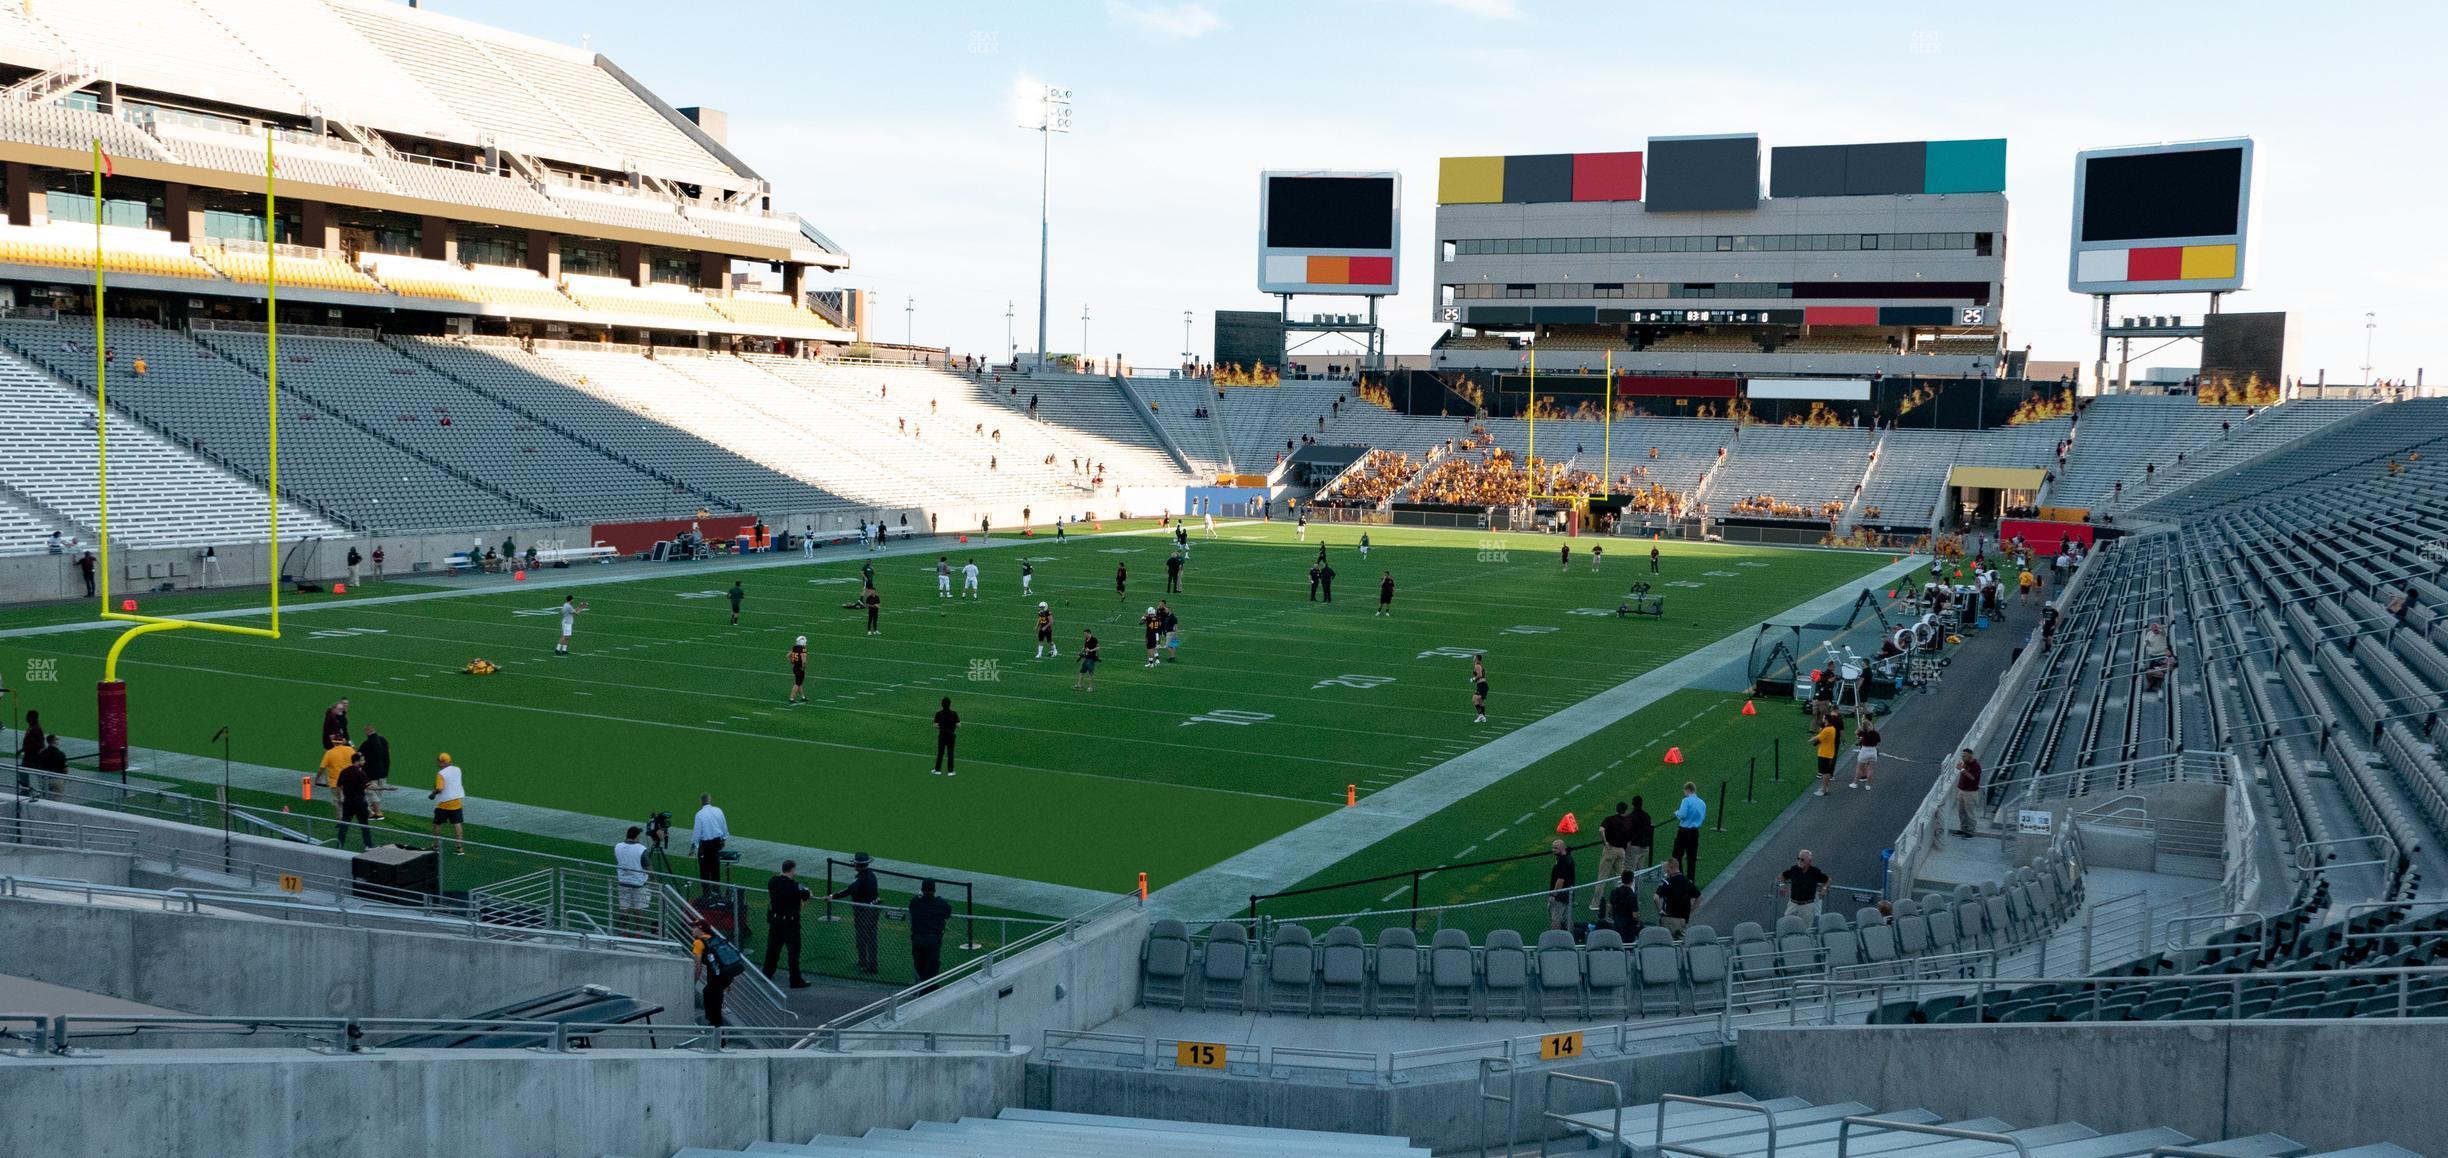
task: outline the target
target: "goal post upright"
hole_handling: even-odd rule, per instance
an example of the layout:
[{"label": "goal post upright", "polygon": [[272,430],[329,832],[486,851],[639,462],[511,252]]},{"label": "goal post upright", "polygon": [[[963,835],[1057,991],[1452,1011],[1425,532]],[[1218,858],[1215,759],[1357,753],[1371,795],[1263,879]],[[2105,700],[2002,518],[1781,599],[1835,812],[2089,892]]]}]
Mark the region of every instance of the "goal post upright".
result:
[{"label": "goal post upright", "polygon": [[98,771],[125,775],[128,769],[128,707],[126,686],[116,672],[122,653],[136,637],[159,632],[187,629],[280,639],[279,602],[277,345],[276,172],[273,138],[267,134],[265,145],[265,201],[267,337],[267,503],[266,580],[269,596],[270,626],[260,627],[140,614],[131,609],[113,609],[111,583],[113,573],[109,522],[107,441],[109,348],[107,339],[104,240],[106,158],[99,137],[92,140],[92,184],[95,217],[93,317],[94,321],[97,475],[97,591],[99,619],[133,624],[116,638],[105,655],[102,679],[97,686]]}]

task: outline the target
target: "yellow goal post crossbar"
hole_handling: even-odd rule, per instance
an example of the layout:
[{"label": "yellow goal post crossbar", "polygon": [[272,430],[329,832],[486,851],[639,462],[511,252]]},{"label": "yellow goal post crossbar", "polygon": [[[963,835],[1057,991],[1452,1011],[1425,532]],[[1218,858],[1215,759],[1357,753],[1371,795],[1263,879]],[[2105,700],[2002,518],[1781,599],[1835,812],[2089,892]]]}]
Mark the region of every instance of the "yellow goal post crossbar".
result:
[{"label": "yellow goal post crossbar", "polygon": [[277,336],[277,267],[272,246],[277,239],[274,142],[268,133],[265,144],[265,201],[267,340],[267,479],[268,526],[266,576],[270,600],[270,627],[259,627],[146,615],[113,608],[108,476],[108,371],[110,358],[105,321],[104,200],[105,155],[99,137],[92,141],[92,174],[95,226],[93,318],[94,322],[99,556],[96,569],[100,619],[137,624],[116,638],[105,658],[103,681],[117,682],[116,668],[122,651],[137,637],[155,632],[188,629],[279,639],[279,540]]},{"label": "yellow goal post crossbar", "polygon": [[1611,467],[1611,423],[1616,401],[1614,392],[1611,348],[1605,352],[1602,412],[1602,467],[1597,491],[1587,494],[1561,494],[1539,493],[1535,490],[1537,461],[1536,450],[1537,395],[1536,346],[1527,353],[1528,364],[1527,449],[1526,459],[1527,481],[1532,490],[1528,497],[1533,500],[1570,501],[1586,514],[1588,501],[1593,498],[1607,499],[1612,497],[1613,478]]}]

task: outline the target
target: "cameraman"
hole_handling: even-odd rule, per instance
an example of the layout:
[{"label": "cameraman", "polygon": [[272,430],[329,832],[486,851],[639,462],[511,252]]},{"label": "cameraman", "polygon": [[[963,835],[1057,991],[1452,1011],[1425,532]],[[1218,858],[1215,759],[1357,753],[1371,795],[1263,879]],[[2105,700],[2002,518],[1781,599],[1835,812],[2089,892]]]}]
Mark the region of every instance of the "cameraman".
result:
[{"label": "cameraman", "polygon": [[652,923],[647,914],[647,889],[649,878],[645,865],[647,848],[639,839],[642,829],[638,826],[629,826],[624,838],[613,846],[613,856],[616,866],[616,904],[614,928],[616,933],[626,929],[652,929]]}]

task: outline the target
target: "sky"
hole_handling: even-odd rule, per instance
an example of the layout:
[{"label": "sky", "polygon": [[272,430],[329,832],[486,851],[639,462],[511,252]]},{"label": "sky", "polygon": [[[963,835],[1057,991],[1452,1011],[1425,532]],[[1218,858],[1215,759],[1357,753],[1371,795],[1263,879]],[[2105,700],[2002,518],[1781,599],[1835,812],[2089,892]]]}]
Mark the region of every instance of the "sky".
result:
[{"label": "sky", "polygon": [[[1050,349],[1089,352],[1156,366],[1179,359],[1189,310],[1192,354],[1206,356],[1212,310],[1273,308],[1255,286],[1258,173],[1269,168],[1398,169],[1404,176],[1401,294],[1383,304],[1391,352],[1422,352],[1437,335],[1429,254],[1439,156],[1638,150],[1651,135],[1757,132],[1764,146],[2006,136],[2010,240],[2004,317],[2011,343],[2042,359],[2090,360],[2096,304],[2065,290],[2073,157],[2082,148],[2247,135],[2257,142],[2246,285],[2224,308],[2290,312],[2298,372],[2359,382],[2368,338],[2377,378],[2439,383],[2448,366],[2441,326],[2448,233],[2431,206],[2448,180],[2448,113],[2436,85],[2448,8],[2434,4],[2146,3],[1597,3],[1537,0],[1055,0],[1021,3],[845,0],[674,6],[633,0],[432,0],[428,8],[604,53],[672,103],[727,111],[731,147],[775,185],[777,207],[802,213],[853,255],[838,283],[875,293],[874,337],[1001,356],[1009,307],[1018,349],[1036,348],[1040,135],[1018,127],[1013,93],[1030,82],[1073,90],[1075,132],[1051,140]],[[2118,313],[2201,313],[2198,296],[2120,299]],[[2137,364],[2192,364],[2199,349],[2188,342]],[[1295,313],[1342,312],[1336,299],[1300,299]]]}]

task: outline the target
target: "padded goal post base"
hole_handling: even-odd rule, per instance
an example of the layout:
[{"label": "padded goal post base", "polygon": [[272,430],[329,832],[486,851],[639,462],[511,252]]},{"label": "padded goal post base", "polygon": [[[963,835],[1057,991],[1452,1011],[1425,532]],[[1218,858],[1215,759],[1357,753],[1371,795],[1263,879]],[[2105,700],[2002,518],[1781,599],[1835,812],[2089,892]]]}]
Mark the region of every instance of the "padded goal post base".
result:
[{"label": "padded goal post base", "polygon": [[128,726],[126,688],[124,681],[102,681],[97,684],[97,732],[99,743],[99,771],[105,773],[124,773],[128,768]]}]

